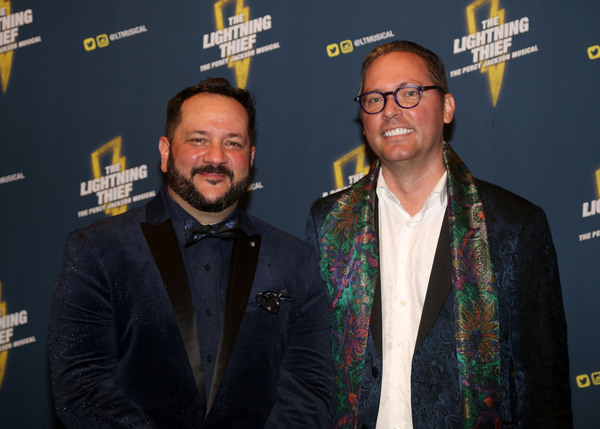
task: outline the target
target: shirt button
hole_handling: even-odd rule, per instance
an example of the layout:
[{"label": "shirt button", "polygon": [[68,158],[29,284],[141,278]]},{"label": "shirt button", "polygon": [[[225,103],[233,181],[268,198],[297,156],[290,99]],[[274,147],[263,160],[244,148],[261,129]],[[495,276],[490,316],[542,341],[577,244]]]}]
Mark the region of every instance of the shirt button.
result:
[{"label": "shirt button", "polygon": [[206,309],[205,312],[206,316],[211,316],[212,313],[210,309]]},{"label": "shirt button", "polygon": [[210,271],[211,267],[208,263],[207,265],[206,263],[205,268],[206,271]]},{"label": "shirt button", "polygon": [[211,355],[207,355],[206,358],[207,362],[212,362],[212,357]]}]

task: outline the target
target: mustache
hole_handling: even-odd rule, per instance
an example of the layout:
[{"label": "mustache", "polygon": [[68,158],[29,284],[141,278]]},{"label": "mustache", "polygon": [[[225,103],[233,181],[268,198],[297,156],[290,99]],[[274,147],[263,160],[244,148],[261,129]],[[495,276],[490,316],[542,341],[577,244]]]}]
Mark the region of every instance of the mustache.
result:
[{"label": "mustache", "polygon": [[191,174],[192,179],[196,174],[208,173],[206,174],[220,174],[228,176],[232,181],[234,177],[234,172],[224,166],[220,165],[217,166],[213,165],[207,165],[193,168]]}]

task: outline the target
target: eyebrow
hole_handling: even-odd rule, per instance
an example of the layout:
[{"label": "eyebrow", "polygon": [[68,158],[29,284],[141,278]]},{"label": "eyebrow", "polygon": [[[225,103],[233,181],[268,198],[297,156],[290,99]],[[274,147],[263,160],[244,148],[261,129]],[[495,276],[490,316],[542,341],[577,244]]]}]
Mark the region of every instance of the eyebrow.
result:
[{"label": "eyebrow", "polygon": [[[415,81],[404,81],[394,84],[393,89],[390,91],[395,91],[397,88],[409,85],[426,86],[428,86],[422,83],[418,83]],[[369,90],[363,90],[363,93],[370,92],[378,91],[379,92],[388,92],[381,89],[371,89]]]},{"label": "eyebrow", "polygon": [[[209,135],[209,132],[202,130],[195,130],[187,132],[183,135],[186,137],[201,136],[205,136]],[[223,137],[228,138],[239,138],[245,141],[247,141],[243,133],[239,133],[231,132],[232,133],[228,133]]]}]

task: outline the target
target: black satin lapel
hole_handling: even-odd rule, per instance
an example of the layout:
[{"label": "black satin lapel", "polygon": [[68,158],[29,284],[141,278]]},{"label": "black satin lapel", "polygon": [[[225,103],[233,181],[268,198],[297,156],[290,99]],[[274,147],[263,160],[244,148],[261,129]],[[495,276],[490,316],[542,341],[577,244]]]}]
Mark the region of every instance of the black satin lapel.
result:
[{"label": "black satin lapel", "polygon": [[208,414],[216,396],[221,381],[228,364],[248,302],[258,260],[261,240],[260,234],[249,237],[243,230],[236,238],[233,247],[226,300],[226,305],[217,356],[208,405],[207,414]]},{"label": "black satin lapel", "polygon": [[203,407],[205,412],[206,402],[205,385],[198,339],[195,314],[184,263],[171,221],[168,219],[157,226],[146,223],[141,223],[141,227],[168,293],[185,347]]},{"label": "black satin lapel", "polygon": [[451,265],[451,255],[449,233],[448,215],[446,210],[443,221],[433,263],[422,315],[420,322],[415,349],[415,353],[429,332],[440,312],[452,288]]},{"label": "black satin lapel", "polygon": [[[382,303],[381,292],[380,269],[377,269],[377,278],[375,283],[374,300],[372,305],[369,326],[370,330],[375,346],[380,358],[383,359],[382,348]],[[378,221],[378,199],[376,195],[374,205],[374,227],[376,236],[379,237],[378,232],[379,228]]]}]

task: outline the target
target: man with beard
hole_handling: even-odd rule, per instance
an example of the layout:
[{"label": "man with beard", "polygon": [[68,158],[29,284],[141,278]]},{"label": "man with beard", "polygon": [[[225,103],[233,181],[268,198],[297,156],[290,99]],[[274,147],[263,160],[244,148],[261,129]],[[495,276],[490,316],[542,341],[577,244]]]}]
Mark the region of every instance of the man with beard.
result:
[{"label": "man with beard", "polygon": [[166,136],[160,139],[161,170],[166,173],[167,183],[149,204],[74,232],[67,239],[64,258],[51,309],[49,343],[52,388],[57,413],[67,427],[201,428],[322,427],[329,425],[332,366],[326,300],[314,253],[307,244],[239,210],[238,202],[249,184],[255,149],[252,140],[255,114],[253,97],[249,92],[232,87],[226,79],[214,78],[185,89],[168,102]]}]

